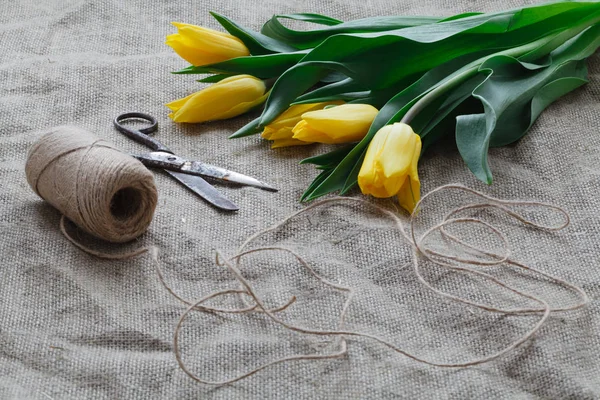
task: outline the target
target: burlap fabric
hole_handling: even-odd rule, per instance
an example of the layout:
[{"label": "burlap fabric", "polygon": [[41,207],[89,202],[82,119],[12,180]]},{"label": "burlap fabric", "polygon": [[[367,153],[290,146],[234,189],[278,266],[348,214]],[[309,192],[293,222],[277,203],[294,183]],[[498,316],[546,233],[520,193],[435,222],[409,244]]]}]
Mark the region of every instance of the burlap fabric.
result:
[{"label": "burlap fabric", "polygon": [[[197,384],[180,370],[173,357],[172,332],[183,307],[161,287],[148,256],[128,261],[101,261],[74,248],[58,231],[59,213],[39,199],[27,185],[24,174],[25,156],[38,131],[58,124],[79,124],[131,153],[145,150],[111,128],[111,119],[125,111],[143,111],[155,115],[161,123],[158,138],[178,153],[255,176],[281,188],[274,194],[252,188],[220,187],[241,209],[234,215],[218,213],[161,172],[156,174],[160,203],[148,233],[130,246],[96,246],[111,252],[148,244],[158,246],[166,279],[184,298],[195,299],[216,290],[238,287],[230,272],[213,264],[215,248],[231,255],[246,236],[303,207],[297,200],[317,172],[297,161],[326,150],[316,146],[273,150],[257,137],[227,141],[226,136],[248,121],[248,117],[202,125],[173,125],[163,104],[202,87],[189,76],[175,76],[168,73],[187,65],[164,44],[165,35],[174,31],[171,20],[217,27],[207,12],[214,9],[255,30],[273,13],[319,12],[344,20],[384,14],[447,15],[469,11],[489,11],[535,3],[516,0],[506,2],[426,0],[315,1],[145,1],[5,1],[0,12],[0,210],[2,267],[0,271],[0,399],[26,399],[367,398],[552,398],[591,399],[600,398],[600,309],[596,300],[600,292],[599,247],[600,134],[597,123],[600,89],[598,55],[589,58],[590,83],[549,107],[526,137],[515,145],[490,151],[495,183],[486,188],[469,173],[450,140],[437,145],[421,160],[420,171],[424,192],[445,183],[458,182],[500,197],[543,200],[564,206],[573,219],[570,227],[560,233],[539,233],[507,221],[516,258],[582,286],[593,300],[584,310],[554,315],[535,338],[508,356],[487,365],[464,369],[443,369],[421,365],[366,339],[350,338],[348,356],[335,360],[279,364],[233,385],[218,388]],[[401,268],[410,258],[409,248],[383,218],[361,206],[316,210],[257,241],[294,247],[327,278],[356,288],[356,297],[348,315],[348,328],[377,334],[432,361],[464,361],[492,353],[524,333],[538,317],[506,317],[474,310],[438,298],[418,284],[410,267]],[[183,358],[193,372],[211,380],[227,379],[278,357],[336,350],[327,338],[298,335],[279,328],[262,315],[215,315],[195,313],[185,324],[181,339]],[[295,294],[299,301],[285,313],[286,320],[313,328],[332,329],[345,297],[323,286],[287,255],[272,253],[250,257],[241,270],[274,308]],[[503,304],[529,305],[485,283],[429,268],[426,274],[436,285],[461,296]],[[550,283],[494,268],[503,278],[558,305],[575,301],[573,295]],[[455,194],[440,195],[433,200],[423,217],[429,225],[451,205],[464,200]],[[221,299],[211,304],[240,307],[233,299]]]}]

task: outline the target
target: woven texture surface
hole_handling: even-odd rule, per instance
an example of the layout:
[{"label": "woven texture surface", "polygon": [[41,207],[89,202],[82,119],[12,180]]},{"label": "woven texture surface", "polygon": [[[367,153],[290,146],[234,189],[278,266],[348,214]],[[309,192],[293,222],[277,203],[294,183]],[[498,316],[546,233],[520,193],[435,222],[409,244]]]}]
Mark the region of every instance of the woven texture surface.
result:
[{"label": "woven texture surface", "polygon": [[[160,120],[158,138],[181,156],[197,159],[255,176],[280,188],[275,194],[249,188],[219,186],[241,209],[233,216],[211,209],[163,173],[155,174],[160,200],[150,231],[130,246],[97,246],[112,252],[144,245],[157,245],[167,281],[185,298],[196,299],[217,290],[238,287],[230,272],[214,265],[215,248],[231,255],[247,236],[304,207],[297,201],[316,173],[312,167],[298,164],[299,159],[326,151],[318,146],[273,150],[257,137],[227,141],[226,137],[249,120],[249,116],[203,125],[176,125],[169,120],[163,104],[202,87],[191,77],[168,73],[187,65],[164,44],[165,35],[174,31],[171,20],[218,27],[207,11],[215,10],[255,30],[273,13],[318,12],[343,20],[390,14],[446,16],[466,11],[491,11],[534,3],[515,0],[499,3],[477,0],[262,1],[142,1],[18,0],[0,10],[0,255],[0,399],[36,399],[349,398],[549,398],[600,399],[600,307],[596,299],[600,294],[600,216],[600,137],[597,119],[600,106],[600,60],[597,54],[589,58],[590,83],[556,102],[543,113],[528,135],[515,145],[491,151],[490,159],[496,182],[487,188],[469,173],[451,142],[439,143],[424,156],[419,166],[424,192],[443,184],[457,182],[502,198],[546,201],[565,207],[573,222],[565,231],[549,234],[521,228],[513,222],[505,223],[515,258],[583,287],[593,300],[585,309],[552,316],[535,338],[509,355],[484,366],[462,369],[444,369],[422,365],[363,338],[349,339],[349,355],[336,360],[291,362],[274,366],[240,382],[219,388],[197,384],[180,370],[173,355],[172,335],[184,307],[163,290],[148,256],[129,261],[100,261],[77,250],[59,233],[59,213],[35,195],[24,178],[25,155],[40,131],[62,123],[82,126],[127,152],[143,152],[144,148],[114,131],[111,120],[126,111],[149,112]],[[357,288],[348,316],[348,328],[383,336],[403,348],[435,362],[465,361],[493,353],[529,330],[538,317],[505,317],[471,309],[437,298],[418,283],[410,268],[400,268],[410,260],[410,249],[384,219],[363,207],[335,206],[298,219],[259,240],[263,244],[280,244],[297,249],[327,279]],[[180,343],[184,360],[194,373],[213,380],[228,379],[274,359],[295,354],[332,351],[331,339],[288,333],[258,314],[233,316],[195,313],[185,324]],[[285,313],[285,320],[318,329],[333,329],[345,297],[323,286],[288,256],[272,253],[250,257],[241,270],[274,308],[295,294],[299,301]],[[516,300],[488,285],[431,269],[425,273],[436,285],[461,296],[514,305]],[[548,283],[499,269],[493,272],[558,306],[575,300],[569,292]],[[451,205],[465,200],[452,192],[432,199],[424,219],[438,217]],[[234,307],[241,305],[230,299],[211,303]]]}]

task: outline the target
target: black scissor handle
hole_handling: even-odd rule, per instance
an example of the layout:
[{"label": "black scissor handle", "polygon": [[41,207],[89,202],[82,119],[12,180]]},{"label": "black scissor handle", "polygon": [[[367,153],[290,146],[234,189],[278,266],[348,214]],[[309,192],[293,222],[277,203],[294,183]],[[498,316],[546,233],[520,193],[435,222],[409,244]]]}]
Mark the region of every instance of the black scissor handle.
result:
[{"label": "black scissor handle", "polygon": [[[148,114],[136,112],[131,112],[122,114],[116,117],[113,122],[114,125],[117,130],[130,138],[145,145],[155,151],[162,151],[171,153],[171,151],[156,139],[155,139],[148,135],[158,129],[158,123],[156,119]],[[148,122],[152,125],[138,130],[127,127],[121,124],[121,122],[127,119],[133,119],[131,118],[140,119]]]}]

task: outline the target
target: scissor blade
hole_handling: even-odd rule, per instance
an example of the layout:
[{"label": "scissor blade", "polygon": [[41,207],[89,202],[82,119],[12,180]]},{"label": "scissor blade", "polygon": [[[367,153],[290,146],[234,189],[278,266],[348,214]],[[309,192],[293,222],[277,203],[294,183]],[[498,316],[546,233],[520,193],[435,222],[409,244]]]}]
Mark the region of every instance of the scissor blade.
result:
[{"label": "scissor blade", "polygon": [[279,190],[270,185],[255,178],[219,167],[196,161],[189,161],[181,166],[180,171],[186,173],[207,176],[227,181],[255,187],[271,191],[277,191]]},{"label": "scissor blade", "polygon": [[159,168],[193,175],[206,176],[227,181],[260,188],[271,191],[277,191],[279,190],[266,183],[252,177],[239,173],[215,166],[196,161],[188,161],[171,153],[160,151],[156,151],[148,154],[138,155],[133,155],[145,165],[149,167]]},{"label": "scissor blade", "polygon": [[205,200],[216,207],[228,211],[235,211],[239,209],[239,207],[228,199],[202,178],[198,176],[168,170],[164,170],[173,177],[198,195]]}]

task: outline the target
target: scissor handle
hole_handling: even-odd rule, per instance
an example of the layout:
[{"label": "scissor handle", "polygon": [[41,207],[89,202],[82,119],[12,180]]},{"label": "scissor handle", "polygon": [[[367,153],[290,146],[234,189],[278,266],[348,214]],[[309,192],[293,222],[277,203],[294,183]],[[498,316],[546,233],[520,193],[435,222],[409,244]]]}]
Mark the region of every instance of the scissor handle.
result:
[{"label": "scissor handle", "polygon": [[[148,114],[136,112],[131,112],[122,114],[116,117],[113,122],[114,125],[117,130],[130,138],[145,145],[155,151],[162,151],[172,153],[170,150],[157,140],[148,135],[158,129],[158,123],[156,119]],[[150,123],[151,125],[145,128],[137,130],[122,125],[121,122],[127,119],[130,119],[133,118],[144,120]]]}]

